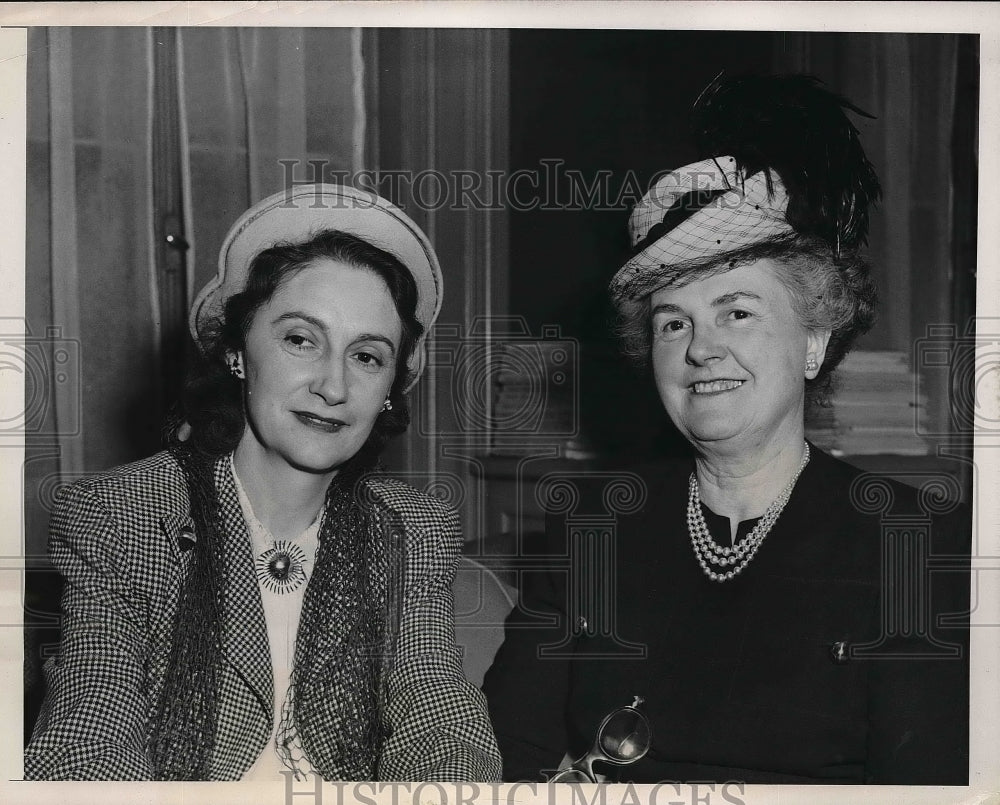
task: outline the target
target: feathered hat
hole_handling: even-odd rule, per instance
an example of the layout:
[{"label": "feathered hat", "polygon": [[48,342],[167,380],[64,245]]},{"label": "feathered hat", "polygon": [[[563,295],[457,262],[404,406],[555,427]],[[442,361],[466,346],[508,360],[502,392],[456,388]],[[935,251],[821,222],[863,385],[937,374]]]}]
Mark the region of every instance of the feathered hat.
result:
[{"label": "feathered hat", "polygon": [[717,78],[701,93],[694,106],[694,128],[702,151],[710,157],[672,171],[659,179],[633,210],[628,225],[633,254],[610,282],[612,298],[637,298],[676,279],[690,269],[754,245],[802,236],[824,240],[836,257],[867,242],[869,206],[878,201],[881,192],[878,179],[861,146],[857,131],[844,110],[871,117],[842,97],[827,90],[818,79],[803,75]]}]

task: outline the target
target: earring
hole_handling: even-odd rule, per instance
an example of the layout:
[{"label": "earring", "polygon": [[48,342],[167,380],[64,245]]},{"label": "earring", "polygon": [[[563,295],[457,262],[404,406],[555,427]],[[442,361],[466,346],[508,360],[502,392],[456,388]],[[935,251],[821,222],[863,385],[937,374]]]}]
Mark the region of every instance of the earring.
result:
[{"label": "earring", "polygon": [[391,401],[387,395],[387,397],[382,407],[383,412],[391,411],[393,408]]},{"label": "earring", "polygon": [[814,357],[811,356],[806,359],[806,368],[805,366],[807,372],[814,371],[818,369],[818,363]]},{"label": "earring", "polygon": [[240,365],[240,361],[239,356],[234,356],[231,361],[229,367],[231,374],[238,379],[243,379],[244,377],[243,369]]}]

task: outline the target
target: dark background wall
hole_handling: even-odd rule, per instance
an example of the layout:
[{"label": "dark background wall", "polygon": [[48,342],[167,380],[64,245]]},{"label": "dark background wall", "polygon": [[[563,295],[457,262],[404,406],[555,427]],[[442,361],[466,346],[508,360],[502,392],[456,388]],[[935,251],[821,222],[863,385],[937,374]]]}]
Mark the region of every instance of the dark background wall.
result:
[{"label": "dark background wall", "polygon": [[[558,322],[567,334],[590,341],[604,327],[604,288],[627,252],[626,223],[635,194],[621,193],[629,173],[637,178],[643,191],[656,171],[680,166],[699,158],[689,138],[688,111],[701,89],[720,71],[770,71],[773,35],[762,33],[623,31],[513,31],[511,37],[511,170],[538,169],[543,160],[558,160],[590,179],[602,171],[610,172],[608,204],[601,210],[567,204],[561,209],[510,210],[511,246],[510,311],[524,315],[533,326]],[[568,181],[559,184],[560,202],[572,198]]]},{"label": "dark background wall", "polygon": [[[566,178],[538,195],[559,209],[509,207],[510,235],[509,312],[524,316],[534,333],[550,323],[581,342],[581,412],[586,443],[597,452],[634,454],[661,449],[682,449],[665,419],[648,375],[623,365],[608,326],[613,316],[604,289],[627,253],[626,221],[637,194],[625,183],[635,178],[640,195],[655,173],[709,156],[696,151],[688,128],[689,110],[701,90],[718,74],[801,72],[813,74],[875,117],[853,116],[868,154],[883,181],[884,202],[871,221],[870,259],[883,296],[881,317],[872,332],[858,344],[863,349],[900,352],[907,361],[928,325],[955,322],[959,311],[974,308],[975,219],[952,208],[953,199],[974,199],[977,44],[975,37],[833,33],[514,30],[510,36],[510,170],[544,171],[549,160],[592,181],[603,170],[610,176],[603,206],[575,204]],[[947,418],[947,389],[937,386],[927,404],[928,417]],[[954,254],[955,244],[964,244],[964,254]]]}]

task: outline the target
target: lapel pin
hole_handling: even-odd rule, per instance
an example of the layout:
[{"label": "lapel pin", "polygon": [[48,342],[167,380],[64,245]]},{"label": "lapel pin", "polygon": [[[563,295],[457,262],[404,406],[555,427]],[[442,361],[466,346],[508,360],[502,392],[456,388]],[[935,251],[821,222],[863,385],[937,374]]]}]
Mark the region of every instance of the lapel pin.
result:
[{"label": "lapel pin", "polygon": [[194,547],[196,541],[193,527],[189,526],[186,526],[181,528],[178,534],[178,547],[181,552],[186,552],[190,550]]}]

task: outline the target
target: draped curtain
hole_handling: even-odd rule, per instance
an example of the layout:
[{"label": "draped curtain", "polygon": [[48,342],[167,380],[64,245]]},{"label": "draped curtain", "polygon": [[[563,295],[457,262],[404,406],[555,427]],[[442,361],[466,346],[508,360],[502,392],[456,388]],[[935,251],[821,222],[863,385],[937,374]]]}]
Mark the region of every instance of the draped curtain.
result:
[{"label": "draped curtain", "polygon": [[[922,433],[940,434],[938,442],[953,443],[961,436],[953,432],[962,395],[953,396],[947,373],[914,360],[919,340],[953,326],[958,337],[965,334],[968,322],[955,319],[959,310],[968,316],[974,310],[975,274],[975,218],[968,212],[975,209],[976,93],[978,63],[972,38],[934,34],[785,33],[775,38],[774,69],[815,75],[876,117],[853,116],[868,154],[881,178],[884,199],[872,218],[869,255],[880,289],[881,313],[875,328],[859,343],[862,350],[893,350],[904,356],[926,396],[918,403],[927,407],[919,412]],[[963,215],[955,216],[955,202],[961,202]],[[962,60],[958,55],[971,49]]]},{"label": "draped curtain", "polygon": [[[357,29],[107,28],[48,28],[29,31],[28,96],[28,195],[26,317],[32,337],[66,341],[69,365],[57,365],[53,349],[42,354],[49,363],[28,376],[28,400],[37,399],[39,426],[29,438],[25,471],[26,556],[44,555],[48,517],[57,488],[75,478],[150,454],[160,447],[162,423],[180,378],[163,372],[164,351],[187,330],[183,315],[195,293],[215,271],[219,246],[230,225],[250,204],[282,188],[287,177],[306,182],[319,174],[360,169],[363,157],[364,129],[360,33]],[[185,276],[177,279],[164,259],[164,235],[181,235],[189,247],[175,256]],[[153,193],[160,176],[179,177],[178,208],[161,210],[162,194]],[[173,114],[165,114],[164,98],[175,98]]]},{"label": "draped curtain", "polygon": [[[56,372],[52,357],[37,386],[46,424],[28,443],[25,473],[26,554],[43,565],[48,519],[57,489],[76,478],[151,454],[161,446],[161,428],[190,358],[185,316],[193,296],[215,272],[219,246],[232,223],[250,205],[294,182],[339,181],[360,170],[495,170],[507,167],[507,31],[362,30],[345,28],[36,28],[30,32],[28,75],[28,200],[27,315],[32,331],[44,336],[53,326],[77,348],[69,372]],[[382,190],[429,232],[447,277],[442,323],[467,328],[476,317],[506,312],[506,222],[505,211],[423,207],[406,190]],[[439,419],[449,417],[452,390],[433,368],[414,399],[414,427],[392,446],[386,462],[423,488],[439,474]],[[450,501],[466,508],[468,539],[479,535],[474,502],[459,491]],[[453,468],[460,487],[471,482],[465,459]]]}]

